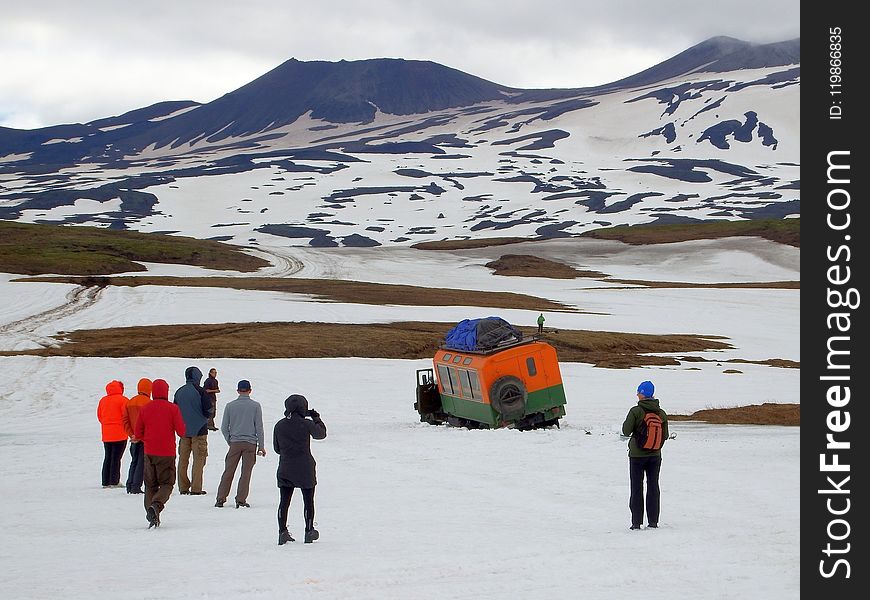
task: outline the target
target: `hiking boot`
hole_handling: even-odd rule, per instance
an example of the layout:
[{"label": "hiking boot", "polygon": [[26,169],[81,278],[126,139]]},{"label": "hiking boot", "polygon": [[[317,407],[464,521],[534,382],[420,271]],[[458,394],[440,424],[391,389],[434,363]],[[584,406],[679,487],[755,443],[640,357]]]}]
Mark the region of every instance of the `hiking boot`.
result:
[{"label": "hiking boot", "polygon": [[204,491],[190,491],[189,494],[192,495],[206,495],[207,493],[207,492],[203,490]]},{"label": "hiking boot", "polygon": [[641,525],[632,525],[630,528],[630,530],[639,530],[641,529]]},{"label": "hiking boot", "polygon": [[305,530],[304,543],[311,543],[319,538],[319,534],[318,530],[311,528],[313,529]]},{"label": "hiking boot", "polygon": [[149,522],[149,529],[153,527],[159,527],[160,525],[159,512],[156,507],[152,504],[146,510],[146,517]]},{"label": "hiking boot", "polygon": [[189,490],[185,491],[181,491],[180,489],[180,494],[183,495],[189,495],[191,492]]},{"label": "hiking boot", "polygon": [[217,500],[214,506],[220,508],[224,507],[225,501]]},{"label": "hiking boot", "polygon": [[295,542],[295,540],[287,529],[279,531],[278,545],[283,545],[288,542]]},{"label": "hiking boot", "polygon": [[235,504],[235,508],[243,507],[250,508],[250,504],[246,502],[242,501],[236,501]]},{"label": "hiking boot", "polygon": [[651,523],[646,527],[651,528],[658,528],[658,527],[657,523]]}]

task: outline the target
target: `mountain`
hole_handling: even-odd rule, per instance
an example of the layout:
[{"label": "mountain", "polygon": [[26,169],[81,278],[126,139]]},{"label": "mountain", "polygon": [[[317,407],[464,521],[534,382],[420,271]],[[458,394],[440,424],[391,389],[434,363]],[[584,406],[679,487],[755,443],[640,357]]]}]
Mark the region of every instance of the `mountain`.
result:
[{"label": "mountain", "polygon": [[433,62],[392,59],[329,62],[288,60],[257,79],[209,103],[170,101],[83,124],[60,125],[31,131],[0,128],[0,218],[39,222],[88,223],[150,231],[170,231],[249,244],[373,245],[487,236],[569,236],[609,224],[799,216],[799,39],[772,44],[753,44],[725,36],[708,39],[636,75],[593,88],[530,90],[507,87]]},{"label": "mountain", "polygon": [[204,106],[150,132],[148,141],[161,146],[170,143],[179,145],[204,136],[211,142],[247,135],[287,125],[309,112],[312,118],[335,123],[367,123],[373,120],[377,111],[398,115],[418,114],[441,109],[467,106],[490,100],[500,99],[511,90],[477,77],[432,62],[394,59],[380,59],[331,62],[320,61],[304,62],[291,59],[252,82]]}]

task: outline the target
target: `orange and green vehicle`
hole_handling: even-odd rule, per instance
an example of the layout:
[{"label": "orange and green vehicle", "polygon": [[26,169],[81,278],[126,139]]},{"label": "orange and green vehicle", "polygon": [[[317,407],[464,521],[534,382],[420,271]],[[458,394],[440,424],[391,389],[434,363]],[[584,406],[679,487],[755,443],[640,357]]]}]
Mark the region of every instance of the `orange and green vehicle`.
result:
[{"label": "orange and green vehicle", "polygon": [[444,423],[471,428],[492,428],[511,427],[519,429],[531,429],[556,425],[565,414],[566,398],[555,347],[535,336],[527,338],[513,339],[490,348],[478,350],[464,349],[460,350],[443,346],[437,350],[433,359],[433,368],[417,370],[417,398],[414,406],[420,415],[420,421],[436,425]]}]

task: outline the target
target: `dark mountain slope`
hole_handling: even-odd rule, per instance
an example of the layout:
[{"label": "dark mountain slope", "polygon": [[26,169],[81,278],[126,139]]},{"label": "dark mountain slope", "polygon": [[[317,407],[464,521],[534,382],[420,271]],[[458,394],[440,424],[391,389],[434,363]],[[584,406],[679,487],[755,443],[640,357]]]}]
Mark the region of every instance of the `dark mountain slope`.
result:
[{"label": "dark mountain slope", "polygon": [[696,71],[707,72],[723,72],[732,70],[778,66],[800,63],[800,39],[771,44],[755,44],[724,36],[718,36],[704,41],[662,62],[639,73],[595,89],[621,89],[635,86],[648,85]]},{"label": "dark mountain slope", "polygon": [[396,59],[382,59],[330,62],[320,61],[304,62],[291,59],[250,83],[206,105],[170,120],[149,134],[149,139],[136,142],[156,143],[158,147],[169,144],[177,145],[205,136],[211,141],[218,141],[227,137],[251,134],[291,123],[310,110],[312,117],[338,123],[367,122],[373,119],[377,109],[390,114],[405,115],[470,105],[484,101],[504,98],[511,89],[436,63]]}]

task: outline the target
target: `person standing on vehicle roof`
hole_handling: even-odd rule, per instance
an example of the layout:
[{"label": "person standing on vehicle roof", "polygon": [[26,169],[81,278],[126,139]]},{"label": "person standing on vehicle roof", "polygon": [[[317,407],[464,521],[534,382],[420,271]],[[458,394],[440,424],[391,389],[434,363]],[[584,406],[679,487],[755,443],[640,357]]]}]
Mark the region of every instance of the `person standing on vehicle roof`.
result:
[{"label": "person standing on vehicle roof", "polygon": [[[659,400],[654,397],[655,388],[651,381],[642,381],[637,388],[637,404],[630,409],[622,426],[623,436],[631,436],[628,445],[630,473],[630,491],[631,530],[640,530],[644,515],[644,475],[646,478],[646,510],[649,528],[657,528],[660,514],[660,496],[659,477],[662,461],[661,448],[669,436],[667,414],[659,407]],[[655,433],[647,444],[641,439],[639,433],[645,429]],[[649,421],[655,422],[650,426],[646,426]]]}]

